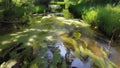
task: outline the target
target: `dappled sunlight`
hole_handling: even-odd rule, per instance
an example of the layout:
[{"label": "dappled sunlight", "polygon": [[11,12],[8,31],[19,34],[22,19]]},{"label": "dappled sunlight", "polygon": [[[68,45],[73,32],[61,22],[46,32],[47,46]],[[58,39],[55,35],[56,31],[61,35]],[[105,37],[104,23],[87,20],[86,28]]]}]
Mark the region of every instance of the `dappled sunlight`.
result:
[{"label": "dappled sunlight", "polygon": [[35,42],[37,37],[37,35],[34,35],[30,37],[26,43],[27,46],[33,46],[34,48],[33,42]]},{"label": "dappled sunlight", "polygon": [[30,37],[29,42],[33,42],[34,40],[35,39],[31,38]]},{"label": "dappled sunlight", "polygon": [[32,46],[31,42],[29,42],[25,44],[28,46]]},{"label": "dappled sunlight", "polygon": [[46,39],[49,40],[53,40],[53,36],[46,36]]},{"label": "dappled sunlight", "polygon": [[64,24],[72,25],[73,24],[77,27],[81,26],[84,27],[89,26],[89,25],[85,23],[85,22],[81,20],[81,21],[74,19],[70,19],[66,20],[65,18],[61,17],[57,17],[57,19],[63,21]]},{"label": "dappled sunlight", "polygon": [[14,34],[10,34],[10,36],[15,36],[19,34],[16,33]]},{"label": "dappled sunlight", "polygon": [[9,41],[5,40],[7,41],[2,41],[1,44],[4,45],[12,42],[11,41],[10,39]]},{"label": "dappled sunlight", "polygon": [[15,36],[23,33],[24,32],[19,32],[15,33],[9,35],[14,36]]},{"label": "dappled sunlight", "polygon": [[1,64],[0,67],[1,68],[10,68],[16,64],[17,62],[17,61],[13,59],[12,61],[12,59],[8,61]]},{"label": "dappled sunlight", "polygon": [[[95,65],[100,65],[101,64],[101,67],[106,65],[104,64],[102,64],[104,61],[102,58],[100,62],[100,60],[101,56],[103,59],[104,55],[101,49],[98,45],[98,44],[94,42],[91,43],[90,41],[86,41],[85,39],[84,44],[85,45],[81,44],[80,46],[80,50],[78,44],[76,41],[76,40],[73,39],[68,37],[65,37],[61,35],[61,38],[65,46],[68,48],[75,50],[76,53],[75,56],[79,56],[79,54],[82,54],[80,53],[81,51],[83,55],[84,54],[85,55],[89,55],[93,58],[97,58],[93,61],[96,63],[96,62],[99,63]],[[82,31],[86,32],[86,31],[89,31],[89,29],[84,29],[87,27],[88,27],[90,26],[85,24],[87,23],[82,22],[84,23],[80,24],[80,22],[76,21],[75,22],[71,20],[67,20],[63,23],[68,24],[71,26],[72,24],[75,24],[75,25],[72,26],[75,26],[80,27],[81,26],[82,28],[83,26]],[[61,33],[60,32],[56,30],[57,35],[58,34],[63,34],[64,36],[64,33],[68,32],[66,31],[61,31]],[[88,32],[87,35],[92,36],[90,35],[94,35],[95,34],[90,34],[93,32],[88,33],[90,32]],[[82,35],[79,36],[78,34],[77,36],[75,32],[75,36],[79,37]],[[92,48],[92,43],[96,46],[94,46]],[[52,36],[47,37],[50,38],[52,38]],[[85,35],[87,34],[85,33],[86,34],[83,33],[81,33]],[[85,48],[82,47],[83,45],[84,47]],[[104,68],[106,68],[106,67],[102,67]],[[77,25],[81,25],[80,26],[79,26]],[[76,24],[74,23],[78,23]],[[96,48],[93,48],[94,47]],[[86,49],[87,48],[89,49]]]},{"label": "dappled sunlight", "polygon": [[[41,21],[41,23],[35,27],[30,28],[19,32],[13,33],[7,36],[10,36],[10,39],[8,40],[6,39],[2,41],[2,45],[7,45],[13,43],[13,42],[18,43],[24,43],[21,45],[16,46],[14,44],[11,46],[15,46],[8,51],[11,51],[10,57],[12,57],[16,58],[19,56],[20,56],[19,60],[21,60],[21,56],[22,58],[26,58],[22,62],[25,64],[29,63],[30,65],[29,67],[31,68],[36,67],[36,68],[40,66],[44,68],[45,68],[46,64],[46,59],[48,58],[43,58],[46,51],[48,50],[51,45],[54,45],[55,45],[56,41],[61,41],[62,45],[64,45],[65,49],[65,51],[60,51],[62,52],[66,52],[66,49],[70,49],[74,52],[73,57],[78,57],[83,58],[83,60],[80,62],[84,62],[84,59],[87,56],[91,58],[92,63],[98,66],[100,65],[100,68],[107,68],[107,66],[115,66],[112,64],[109,65],[108,63],[112,63],[111,62],[103,52],[104,52],[100,45],[94,39],[94,35],[91,29],[89,29],[89,25],[84,22],[81,19],[81,21],[73,19],[66,19],[62,17],[59,17],[45,16],[39,22]],[[61,54],[59,50],[56,49],[58,48],[51,47],[51,48],[55,49],[53,50],[54,54],[52,62],[51,67],[56,67],[56,64],[61,60],[60,58],[60,54]],[[63,60],[65,64],[63,65],[66,65],[65,61]],[[87,39],[83,37],[88,37]],[[92,38],[90,37],[92,34]],[[0,53],[2,50],[1,48],[0,51],[1,49]],[[9,64],[12,65],[12,63]],[[46,46],[49,45],[50,45],[50,46]],[[6,37],[5,35],[4,37]],[[56,60],[57,58],[57,62]],[[29,62],[30,60],[30,64]],[[16,64],[15,62],[14,64]],[[65,56],[65,53],[64,54]],[[5,55],[6,57],[6,54]],[[105,65],[106,64],[108,65]]]},{"label": "dappled sunlight", "polygon": [[0,53],[2,50],[3,49],[0,49]]},{"label": "dappled sunlight", "polygon": [[18,35],[14,38],[17,39],[21,37],[25,35]]},{"label": "dappled sunlight", "polygon": [[37,39],[37,35],[34,35],[30,37],[28,41],[30,42],[34,42],[35,40],[36,37]]},{"label": "dappled sunlight", "polygon": [[31,31],[29,30],[31,29],[27,29],[22,32],[24,33]]},{"label": "dappled sunlight", "polygon": [[15,39],[11,41],[16,42],[19,41],[17,40],[19,39]]},{"label": "dappled sunlight", "polygon": [[36,21],[37,24],[42,22],[41,21],[40,19],[40,21]]}]

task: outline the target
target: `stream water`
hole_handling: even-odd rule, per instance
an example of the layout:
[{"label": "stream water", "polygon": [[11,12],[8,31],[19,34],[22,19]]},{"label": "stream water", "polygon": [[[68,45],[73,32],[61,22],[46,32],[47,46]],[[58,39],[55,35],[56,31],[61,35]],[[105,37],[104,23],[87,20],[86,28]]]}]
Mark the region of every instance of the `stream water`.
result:
[{"label": "stream water", "polygon": [[[106,52],[110,52],[108,53],[109,55],[108,56],[110,60],[116,64],[118,64],[116,65],[120,68],[120,52],[116,49],[119,48],[119,43],[116,47],[112,46],[114,44],[108,45],[109,44],[105,41],[109,41],[107,39],[97,35],[95,35],[97,38],[96,42],[97,40],[99,44],[99,45],[103,47]],[[99,40],[98,41],[98,39],[99,39]]]},{"label": "stream water", "polygon": [[[89,49],[93,50],[93,52],[99,56],[101,56],[100,51],[99,53],[100,47],[103,47],[105,52],[107,53],[108,51],[109,46],[108,43],[102,41],[107,40],[103,38],[94,34],[92,35],[94,36],[98,36],[96,37],[100,40],[95,40],[91,42],[91,40],[94,40],[90,38],[87,38],[88,44],[89,42],[92,47]],[[93,63],[91,62],[91,58],[89,57],[87,58],[87,62],[85,62],[82,60],[80,59],[82,58],[76,57],[72,58],[71,57],[72,61],[70,67],[73,68],[91,68]],[[117,64],[119,68],[120,66],[120,61],[119,63],[120,59],[119,60],[120,56],[120,53],[117,51],[116,50],[114,47],[110,47],[109,53],[108,54],[108,58],[116,64]],[[60,56],[64,58],[65,60],[65,55],[67,54],[67,50],[66,45],[65,46],[61,40],[57,41],[55,41],[53,46],[56,48],[58,48],[60,51]],[[60,21],[61,19],[63,21],[68,25],[72,24],[69,22],[74,21],[75,23],[75,21],[78,23],[79,23],[77,19],[77,21],[76,20],[72,19],[74,20],[68,19],[70,20],[67,20],[61,17]],[[68,30],[68,32],[73,28],[69,28],[69,25],[66,30]],[[60,27],[59,31],[60,33],[60,30],[64,29]],[[85,30],[83,30],[83,33],[87,31]],[[74,54],[74,51],[70,52],[73,54]],[[99,51],[96,51],[97,50]]]},{"label": "stream water", "polygon": [[[114,47],[110,47],[109,52],[110,51],[109,59],[114,62],[114,63],[118,65],[119,68],[120,68],[120,54]],[[109,47],[109,45],[105,43],[100,43],[100,45],[104,47],[106,49],[108,49]]]},{"label": "stream water", "polygon": [[[56,41],[53,46],[58,49],[59,49],[60,52],[60,56],[64,58],[65,60],[68,59],[70,62],[71,60],[71,65],[68,66],[71,68],[91,68],[92,62],[91,63],[90,58],[89,56],[87,60],[86,61],[88,62],[84,62],[78,57],[74,57],[73,59],[71,55],[70,57],[70,53],[72,56],[74,53],[71,49],[69,55],[68,53],[69,57],[68,55],[67,58],[65,58],[68,50],[67,49],[64,44],[60,41]],[[47,53],[46,51],[46,55],[49,57],[46,57],[50,60],[52,60],[53,55],[52,50],[49,50],[52,48],[48,48]],[[50,66],[48,64],[49,64],[48,62],[47,65],[45,66]]]},{"label": "stream water", "polygon": [[[108,55],[109,59],[113,62],[118,65],[119,68],[120,68],[120,52],[118,52],[115,48],[110,46],[110,48],[109,53],[108,51],[109,45],[103,40],[107,40],[106,39],[100,36],[97,36],[97,34],[92,33],[94,34],[88,33],[93,31],[89,31],[86,27],[86,24],[82,22],[79,21],[81,20],[70,19],[66,19],[63,17],[55,17],[54,13],[52,18],[52,15],[50,16],[43,17],[43,22],[45,23],[41,23],[42,25],[40,26],[41,28],[28,29],[32,31],[33,35],[39,34],[38,38],[40,37],[42,33],[40,34],[40,32],[44,31],[43,33],[47,30],[46,32],[48,33],[47,35],[43,35],[43,37],[46,41],[46,38],[51,38],[51,37],[55,40],[51,42],[49,46],[49,43],[46,47],[47,50],[46,50],[45,54],[41,54],[42,51],[40,51],[40,53],[42,56],[42,58],[49,59],[46,62],[46,64],[47,68],[52,64],[52,60],[55,59],[55,61],[56,61],[60,58],[53,58],[54,56],[55,51],[59,50],[58,51],[58,52],[60,56],[65,61],[60,61],[60,63],[63,62],[70,68],[91,68],[93,65],[93,61],[90,61],[94,58],[96,58],[96,54],[97,56],[97,58],[100,57],[99,59],[102,57],[103,58],[103,54],[101,52],[101,47],[103,47],[104,52],[108,53]],[[83,44],[83,52],[86,49],[90,50],[86,52],[92,52],[92,53],[95,57],[91,57],[89,53],[89,56],[87,53],[87,58],[84,59],[84,56],[80,57],[80,55],[78,56],[73,55],[76,54],[75,50],[75,48],[77,52],[77,49],[82,50],[80,47],[81,46],[82,48],[82,42]],[[107,64],[103,62],[101,63],[106,64],[106,66],[107,67],[100,67],[102,68],[109,68],[109,63]],[[74,32],[76,32],[74,36],[74,35],[69,34],[73,31]],[[79,33],[78,33],[75,31],[78,30],[73,28],[79,28],[80,26],[80,29],[78,29]],[[87,36],[89,35],[93,35],[94,38],[89,37]],[[77,39],[81,38],[80,39],[79,41],[77,40],[74,40],[75,36]],[[98,61],[94,61],[95,64],[95,62],[99,64],[99,60],[96,60]],[[66,61],[67,60],[71,63],[66,63]],[[62,68],[68,68],[66,67],[59,67]],[[51,26],[47,29],[45,29],[49,26]],[[24,33],[27,34],[24,36],[27,36],[28,33]],[[107,61],[103,59],[103,60],[107,62],[109,61]],[[104,65],[101,64],[101,66],[105,66]],[[59,23],[62,21],[62,24]],[[96,40],[95,37],[96,37],[98,38]],[[68,55],[67,57],[66,59],[66,55]],[[60,38],[63,37],[64,39]],[[43,41],[43,40],[44,39],[40,40]],[[41,42],[41,43],[45,44],[42,42]],[[48,43],[46,42],[45,42],[46,44]],[[111,68],[113,68],[112,65]],[[47,21],[44,20],[46,19]],[[83,40],[85,41],[80,41]],[[46,25],[47,27],[45,27]],[[34,42],[36,42],[35,40]],[[44,49],[43,51],[45,51]],[[57,19],[59,20],[56,20]],[[85,27],[82,27],[83,26]],[[44,27],[46,28],[43,28]],[[48,36],[50,37],[47,37]],[[98,39],[100,40],[97,40]],[[36,48],[37,50],[37,47]],[[38,49],[39,51],[39,48]],[[107,66],[108,65],[108,67]]]}]

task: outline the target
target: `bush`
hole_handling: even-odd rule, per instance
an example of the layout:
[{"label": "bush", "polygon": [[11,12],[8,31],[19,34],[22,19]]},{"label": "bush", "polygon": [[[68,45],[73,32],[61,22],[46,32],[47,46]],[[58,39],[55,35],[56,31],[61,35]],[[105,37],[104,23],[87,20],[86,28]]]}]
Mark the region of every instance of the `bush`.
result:
[{"label": "bush", "polygon": [[37,5],[39,6],[35,6],[34,11],[36,13],[43,13],[46,9],[47,7],[43,5]]},{"label": "bush", "polygon": [[120,0],[82,0],[81,3],[88,4],[94,5],[92,4],[96,5],[100,4],[104,4],[104,5],[109,3],[113,4],[117,4]]},{"label": "bush", "polygon": [[90,8],[89,10],[85,11],[84,12],[82,15],[82,19],[87,22],[89,23],[93,23],[96,22],[97,18],[97,15],[98,13],[96,9]]},{"label": "bush", "polygon": [[113,31],[120,28],[120,8],[119,10],[120,6],[112,7],[114,6],[108,5],[107,6],[103,8],[104,7],[99,7],[99,9],[97,19],[97,21],[98,19],[97,24],[100,30],[104,32],[106,35],[111,36],[113,33]]},{"label": "bush", "polygon": [[69,9],[72,11],[70,11],[74,16],[75,17],[79,18],[83,19],[83,20],[88,22],[89,24],[94,23],[98,26],[99,30],[100,30],[109,37],[111,37],[111,35],[116,34],[117,34],[118,37],[119,33],[118,35],[118,31],[120,28],[120,8],[119,10],[120,6],[120,5],[114,6],[111,5],[113,4],[103,5],[105,6],[97,5],[98,6],[88,4],[88,5],[82,3],[82,4],[75,5],[71,5]]},{"label": "bush", "polygon": [[83,12],[89,8],[89,5],[83,4],[79,4],[75,5],[70,5],[69,10],[74,16],[76,18],[82,18],[82,14],[85,13]]}]

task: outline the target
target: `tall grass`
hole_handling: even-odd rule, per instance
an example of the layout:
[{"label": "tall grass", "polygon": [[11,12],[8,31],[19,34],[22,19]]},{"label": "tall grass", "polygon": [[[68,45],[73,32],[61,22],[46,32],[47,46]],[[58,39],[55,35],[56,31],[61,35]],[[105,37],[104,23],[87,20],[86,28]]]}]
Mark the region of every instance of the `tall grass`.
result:
[{"label": "tall grass", "polygon": [[76,16],[73,17],[78,17],[82,19],[90,24],[90,23],[94,23],[98,26],[99,30],[100,30],[105,34],[110,37],[112,34],[116,33],[116,30],[117,32],[120,28],[120,8],[119,10],[120,6],[120,5],[113,6],[112,4],[107,4],[103,6],[101,5],[100,4],[95,6],[96,5],[87,5],[83,4],[85,5],[79,4],[81,5],[73,5],[75,6],[72,6],[76,8],[69,7],[72,8],[73,12],[72,10],[71,13]]},{"label": "tall grass", "polygon": [[120,8],[119,10],[120,6],[116,6],[114,7],[110,5],[105,6],[107,7],[98,7],[99,9],[97,17],[97,21],[96,21],[99,28],[101,30],[104,32],[106,33],[104,34],[108,34],[106,35],[111,36],[113,33],[115,29],[119,29],[120,27]]}]

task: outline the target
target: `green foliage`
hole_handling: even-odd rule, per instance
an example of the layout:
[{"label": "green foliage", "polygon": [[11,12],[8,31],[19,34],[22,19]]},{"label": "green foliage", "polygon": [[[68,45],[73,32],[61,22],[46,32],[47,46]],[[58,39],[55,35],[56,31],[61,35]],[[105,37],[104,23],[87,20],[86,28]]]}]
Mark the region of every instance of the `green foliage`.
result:
[{"label": "green foliage", "polygon": [[81,0],[81,3],[94,5],[103,4],[109,4],[107,3],[115,4],[119,2],[120,0]]},{"label": "green foliage", "polygon": [[90,7],[90,10],[88,10],[84,11],[83,16],[82,14],[82,19],[87,22],[89,23],[96,22],[97,18],[97,10],[91,9]]},{"label": "green foliage", "polygon": [[97,25],[99,26],[100,30],[101,30],[107,34],[109,37],[112,33],[113,35],[114,30],[120,28],[120,8],[119,10],[120,7],[118,6],[114,7],[110,5],[107,5],[105,8],[101,7],[99,7],[99,9],[97,18],[98,22],[97,20]]},{"label": "green foliage", "polygon": [[43,5],[37,5],[39,6],[35,6],[34,12],[37,13],[43,13],[46,9],[47,8]]},{"label": "green foliage", "polygon": [[43,5],[47,6],[50,2],[52,0],[35,0],[34,4],[35,2],[35,5]]},{"label": "green foliage", "polygon": [[[10,27],[11,30],[18,29],[16,28],[21,29],[21,27],[28,26],[28,22],[30,17],[34,10],[34,3],[33,5],[34,0],[30,1],[32,0],[4,0],[1,2],[0,11],[0,21],[3,21],[1,22],[0,23],[0,24],[5,26],[1,26],[4,28],[7,29],[7,27]],[[4,30],[3,28],[2,30]]]},{"label": "green foliage", "polygon": [[74,32],[73,35],[74,36],[76,40],[80,40],[81,36],[82,35],[78,32]]},{"label": "green foliage", "polygon": [[[69,10],[73,15],[75,18],[81,18],[82,20],[82,14],[85,13],[83,12],[88,10],[90,6],[88,4],[84,4],[80,3],[81,4],[71,5],[70,4]],[[83,6],[84,6],[84,7],[83,8]]]},{"label": "green foliage", "polygon": [[113,6],[111,4],[103,5],[105,6],[99,5],[97,5],[97,6],[93,4],[94,5],[83,3],[79,3],[81,4],[71,5],[69,9],[70,11],[74,16],[75,17],[81,18],[82,19],[88,22],[89,23],[95,23],[102,32],[108,36],[110,36],[114,33],[118,33],[117,34],[119,33],[117,32],[120,28],[120,8],[119,10],[120,6],[119,5]]},{"label": "green foliage", "polygon": [[67,18],[72,18],[72,16],[68,9],[63,9],[64,17]]}]

